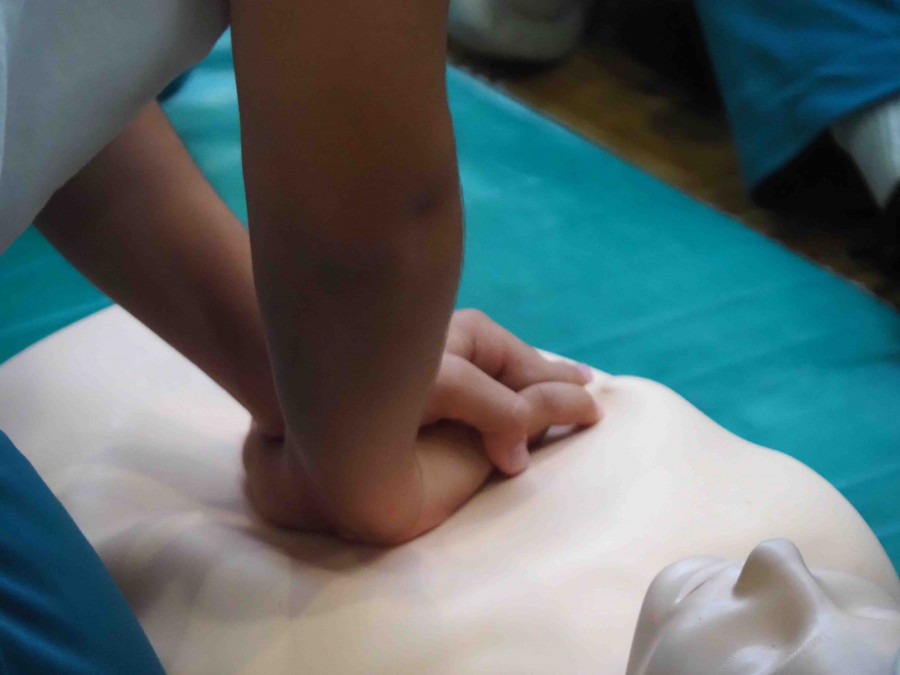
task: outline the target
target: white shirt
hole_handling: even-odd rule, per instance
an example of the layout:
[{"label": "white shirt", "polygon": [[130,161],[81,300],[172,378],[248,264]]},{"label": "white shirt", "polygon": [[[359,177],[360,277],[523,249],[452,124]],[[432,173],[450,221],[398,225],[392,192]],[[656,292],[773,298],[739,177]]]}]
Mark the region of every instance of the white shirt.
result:
[{"label": "white shirt", "polygon": [[122,130],[132,117],[178,75],[204,57],[228,24],[227,0],[0,0],[0,254],[24,231],[52,194]]}]

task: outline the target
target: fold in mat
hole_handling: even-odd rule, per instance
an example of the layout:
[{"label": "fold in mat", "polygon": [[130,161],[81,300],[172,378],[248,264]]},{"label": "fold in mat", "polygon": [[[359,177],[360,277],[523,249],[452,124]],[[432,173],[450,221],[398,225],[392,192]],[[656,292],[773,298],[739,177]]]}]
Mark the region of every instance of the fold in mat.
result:
[{"label": "fold in mat", "polygon": [[[666,383],[729,430],[751,441],[787,452],[814,468],[839,488],[869,522],[897,566],[900,556],[900,316],[868,294],[664,184],[452,67],[448,79],[467,214],[467,249],[459,305],[479,307],[531,343],[616,373],[636,374]],[[32,230],[18,240],[0,262],[0,361],[55,330],[109,303],[83,280]],[[238,117],[229,39],[226,35],[165,108],[195,159],[233,211],[246,221],[240,160]]]}]

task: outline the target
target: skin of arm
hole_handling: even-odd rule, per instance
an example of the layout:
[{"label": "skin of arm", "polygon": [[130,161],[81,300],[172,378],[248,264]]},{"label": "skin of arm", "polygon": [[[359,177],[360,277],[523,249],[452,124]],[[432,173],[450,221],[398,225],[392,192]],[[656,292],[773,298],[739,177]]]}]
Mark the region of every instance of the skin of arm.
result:
[{"label": "skin of arm", "polygon": [[[529,457],[526,439],[538,443],[551,425],[589,426],[600,420],[600,410],[583,385],[593,378],[586,367],[560,361],[551,361],[476,310],[459,310],[452,317],[437,379],[430,391],[414,447],[422,478],[423,503],[416,523],[390,544],[415,538],[442,523],[475,494],[496,468],[508,475],[516,475],[526,469]],[[272,439],[254,427],[247,436],[243,453],[247,476],[247,494],[259,513],[270,523],[289,528],[325,532],[336,530],[307,487],[310,480],[288,439]]]},{"label": "skin of arm", "polygon": [[253,282],[248,233],[220,199],[193,162],[158,105],[154,103],[146,107],[124,131],[51,198],[37,218],[36,225],[48,239],[86,277],[212,377],[250,411],[262,432],[274,436],[283,434],[283,421],[272,379]]},{"label": "skin of arm", "polygon": [[[87,277],[205,371],[249,409],[255,419],[244,452],[249,497],[261,515],[274,524],[295,528],[340,533],[318,504],[312,484],[315,478],[299,468],[300,450],[286,437],[265,348],[262,322],[254,291],[248,234],[203,178],[157,105],[152,103],[109,145],[56,194],[37,219],[43,234]],[[414,450],[423,476],[423,504],[417,524],[401,534],[407,540],[439,524],[474,494],[495,467],[512,476],[525,468],[521,457],[514,460],[509,451],[550,424],[592,424],[598,416],[592,400],[581,387],[588,378],[572,364],[550,362],[478,311],[465,310],[454,313],[436,381],[429,391]],[[460,426],[435,437],[434,422],[453,419],[470,426],[469,432]]]},{"label": "skin of arm", "polygon": [[279,393],[284,409],[288,444],[328,521],[346,537],[376,542],[400,541],[416,529],[425,498],[415,443],[428,394],[437,372],[461,269],[462,221],[454,142],[445,89],[445,0],[390,0],[375,7],[361,0],[318,2],[234,0],[231,5],[234,54],[241,115],[243,156],[256,282]]},{"label": "skin of arm", "polygon": [[[262,517],[277,525],[330,532],[369,543],[398,543],[437,526],[475,493],[495,467],[512,476],[529,462],[525,441],[553,424],[593,424],[600,413],[583,386],[590,378],[574,364],[553,363],[476,311],[451,312],[460,268],[462,225],[454,147],[443,87],[443,18],[430,3],[398,0],[375,21],[345,22],[328,8],[300,8],[289,2],[235,5],[235,51],[240,95],[251,238],[202,176],[156,104],[149,105],[126,130],[55,194],[37,220],[41,231],[83,274],[211,376],[250,411],[255,421],[244,448],[248,495]],[[456,445],[435,438],[434,422],[453,419],[477,430],[449,429]],[[340,38],[311,40],[297,53],[300,36],[327,31]],[[383,39],[386,62],[365,57]]]}]

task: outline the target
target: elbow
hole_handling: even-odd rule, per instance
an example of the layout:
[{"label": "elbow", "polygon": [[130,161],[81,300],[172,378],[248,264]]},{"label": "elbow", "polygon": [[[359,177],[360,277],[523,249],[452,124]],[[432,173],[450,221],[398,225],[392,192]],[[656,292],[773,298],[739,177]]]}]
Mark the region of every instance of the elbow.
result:
[{"label": "elbow", "polygon": [[441,176],[426,170],[423,176],[412,177],[384,171],[377,180],[344,184],[337,195],[326,187],[305,194],[294,204],[296,212],[279,214],[278,222],[313,241],[330,248],[400,246],[462,231],[462,205],[457,175],[453,171]]},{"label": "elbow", "polygon": [[370,250],[413,250],[422,254],[430,251],[443,256],[453,249],[461,248],[463,227],[462,207],[458,185],[442,185],[411,186],[398,190],[398,194],[386,198],[379,204],[375,196],[358,199],[358,204],[371,204],[360,211],[353,210],[340,220],[332,232],[346,242],[364,246]]}]

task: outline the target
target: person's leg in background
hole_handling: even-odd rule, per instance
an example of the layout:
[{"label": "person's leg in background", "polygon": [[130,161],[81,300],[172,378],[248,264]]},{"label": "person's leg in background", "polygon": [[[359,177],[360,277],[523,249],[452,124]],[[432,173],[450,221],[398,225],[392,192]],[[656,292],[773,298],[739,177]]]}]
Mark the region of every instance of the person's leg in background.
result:
[{"label": "person's leg in background", "polygon": [[137,620],[100,559],[57,499],[5,434],[0,431],[0,673],[82,674],[120,673],[132,675],[161,674],[163,670]]},{"label": "person's leg in background", "polygon": [[831,127],[832,134],[836,141],[854,160],[879,207],[884,211],[882,234],[877,246],[876,255],[894,276],[900,276],[900,96],[895,95],[865,108],[846,117]]},{"label": "person's leg in background", "polygon": [[[864,238],[853,249],[877,260],[890,273],[900,276],[900,68],[895,67],[900,53],[900,0],[798,0],[787,3],[777,0],[666,0],[666,6],[696,6],[729,113],[749,190],[763,205],[846,225]],[[578,44],[593,5],[649,5],[654,0],[451,0],[449,31],[454,42],[483,56],[499,60],[545,63],[563,58]],[[873,214],[865,196],[863,182],[882,215],[875,220],[880,230],[870,234]],[[846,151],[861,177],[835,151],[835,145]]]},{"label": "person's leg in background", "polygon": [[[890,209],[900,175],[900,110],[896,97],[900,90],[900,0],[732,0],[694,0],[729,115],[747,183],[752,192],[822,135],[831,132],[840,146],[851,155],[879,206]],[[900,215],[900,210],[886,221],[879,252],[889,266],[896,265],[896,247],[892,245]]]}]

